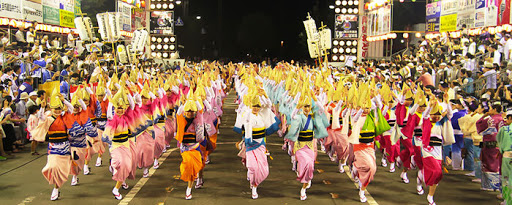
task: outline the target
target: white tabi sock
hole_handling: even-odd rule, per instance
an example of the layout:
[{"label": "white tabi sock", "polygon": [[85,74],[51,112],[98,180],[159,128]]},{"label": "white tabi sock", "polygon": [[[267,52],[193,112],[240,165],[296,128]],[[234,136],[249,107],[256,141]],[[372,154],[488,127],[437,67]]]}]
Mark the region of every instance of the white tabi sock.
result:
[{"label": "white tabi sock", "polygon": [[433,203],[434,202],[433,197],[434,196],[427,195],[427,200],[429,203]]},{"label": "white tabi sock", "polygon": [[253,186],[252,189],[252,195],[257,195],[257,187]]},{"label": "white tabi sock", "polygon": [[365,195],[365,191],[364,191],[360,189],[359,191],[359,195],[362,199]]},{"label": "white tabi sock", "polygon": [[117,196],[119,193],[119,189],[114,187],[112,191],[112,193],[116,194]]},{"label": "white tabi sock", "polygon": [[186,194],[187,196],[191,194],[191,190],[193,190],[189,187],[187,187]]}]

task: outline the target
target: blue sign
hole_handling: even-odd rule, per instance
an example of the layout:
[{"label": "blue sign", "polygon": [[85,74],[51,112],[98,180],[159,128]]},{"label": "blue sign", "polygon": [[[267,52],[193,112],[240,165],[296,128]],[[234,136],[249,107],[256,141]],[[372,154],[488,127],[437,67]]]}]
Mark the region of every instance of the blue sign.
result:
[{"label": "blue sign", "polygon": [[441,2],[435,2],[426,5],[426,31],[428,32],[432,32],[439,31],[440,25],[441,6]]},{"label": "blue sign", "polygon": [[476,0],[475,7],[475,9],[485,8],[485,4],[486,0]]},{"label": "blue sign", "polygon": [[178,17],[178,19],[176,21],[175,25],[178,26],[184,26],[184,24],[181,18],[182,17]]}]

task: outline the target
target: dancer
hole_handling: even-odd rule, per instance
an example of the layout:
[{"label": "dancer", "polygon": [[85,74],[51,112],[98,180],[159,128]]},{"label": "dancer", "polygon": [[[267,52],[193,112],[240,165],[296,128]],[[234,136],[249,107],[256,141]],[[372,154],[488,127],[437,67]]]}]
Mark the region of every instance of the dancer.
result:
[{"label": "dancer", "polygon": [[204,140],[205,133],[204,132],[204,123],[202,113],[198,112],[200,111],[199,102],[197,102],[192,90],[190,90],[185,104],[181,107],[177,114],[177,131],[176,138],[180,145],[180,149],[182,160],[180,167],[181,179],[188,183],[186,191],[185,199],[192,199],[191,189],[192,190],[193,183],[198,177],[202,178],[200,171],[204,168],[204,164],[200,147],[200,143]]},{"label": "dancer", "polygon": [[259,196],[257,192],[258,186],[266,179],[269,174],[269,168],[267,160],[266,136],[270,135],[277,131],[279,122],[274,114],[271,110],[271,105],[269,100],[266,100],[266,95],[261,88],[252,87],[250,93],[243,97],[243,99],[244,112],[238,114],[234,130],[243,135],[243,138],[245,150],[241,151],[246,153],[244,153],[247,170],[247,180],[249,181],[253,199],[257,199]]},{"label": "dancer", "polygon": [[477,129],[480,134],[483,135],[483,145],[481,150],[482,176],[481,184],[482,186],[482,190],[489,191],[494,191],[499,190],[500,186],[500,179],[499,175],[500,167],[501,155],[499,152],[499,148],[497,147],[496,136],[499,130],[505,124],[501,115],[502,108],[500,102],[495,102],[489,107],[489,111],[485,113],[483,117],[476,122]]},{"label": "dancer", "polygon": [[[109,101],[107,97],[106,96],[106,88],[103,80],[100,80],[96,89],[96,95],[100,104],[101,114],[99,118],[97,118],[97,131],[99,136],[102,136],[102,134],[104,130],[107,123],[107,111],[109,103]],[[98,167],[102,165],[102,156],[105,152],[105,143],[102,141],[97,150],[98,155],[95,166]]]},{"label": "dancer", "polygon": [[[369,86],[365,83],[361,82],[361,84],[357,89],[357,93],[361,93],[363,94],[357,97],[356,90],[356,85],[352,85],[351,89],[348,94],[349,101],[355,108],[356,113],[354,117],[351,116],[352,132],[351,136],[349,138],[349,142],[353,144],[354,156],[354,160],[352,170],[352,175],[353,177],[359,185],[359,191],[360,201],[364,203],[367,199],[365,193],[367,187],[375,175],[376,170],[375,143],[375,136],[381,135],[385,130],[389,130],[389,125],[386,126],[387,122],[381,113],[380,109],[377,108],[381,107],[380,99],[376,98],[372,101],[375,96],[375,87],[372,81]],[[375,122],[384,123],[377,125]]]},{"label": "dancer", "polygon": [[[331,93],[332,97],[332,101],[328,106],[327,113],[330,117],[330,125],[327,129],[329,136],[324,140],[324,144],[327,152],[332,161],[336,161],[339,165],[338,168],[340,173],[344,173],[344,167],[348,158],[349,150],[348,136],[346,130],[348,131],[348,129],[342,129],[343,121],[342,114],[347,110],[346,107],[341,107],[341,109],[334,109],[341,106],[337,105],[344,103],[341,101],[342,93],[345,88],[342,82],[338,82],[338,85],[335,91]],[[334,159],[334,153],[337,156]]]},{"label": "dancer", "polygon": [[396,160],[399,155],[400,151],[400,145],[394,138],[393,141],[391,137],[397,134],[398,127],[394,125],[396,125],[396,114],[395,116],[396,104],[394,98],[396,98],[390,88],[387,84],[383,84],[383,85],[380,91],[382,99],[386,103],[382,111],[383,114],[391,128],[383,133],[382,137],[384,142],[383,147],[384,145],[384,155],[389,163],[389,172],[393,173],[396,171],[395,164]]},{"label": "dancer", "polygon": [[[97,132],[97,123],[102,114],[102,111],[100,103],[96,95],[92,92],[91,88],[85,85],[82,96],[82,99],[87,109],[83,111],[86,112],[88,117],[93,125],[93,129]],[[104,151],[103,142],[99,139],[87,135],[87,152],[85,158],[84,171],[84,175],[89,175],[90,171],[88,164],[94,154],[98,153],[98,159],[102,160],[100,156]],[[98,87],[100,86],[102,85],[98,85]]]},{"label": "dancer", "polygon": [[314,138],[321,139],[328,136],[326,128],[330,125],[325,115],[318,104],[316,104],[312,97],[312,94],[306,82],[302,90],[302,98],[297,108],[303,110],[292,118],[291,126],[288,131],[285,137],[294,142],[293,152],[296,160],[297,160],[297,180],[303,184],[300,193],[300,200],[307,200],[306,189],[311,188],[311,181],[313,177],[315,158],[315,143]]},{"label": "dancer", "polygon": [[[442,146],[452,145],[455,141],[453,134],[453,129],[450,120],[453,115],[450,104],[447,104],[447,108],[442,108],[432,93],[428,93],[430,97],[429,106],[424,113],[429,113],[424,115],[423,116],[423,120],[422,129],[423,133],[422,138],[422,149],[423,167],[422,176],[418,176],[429,188],[427,199],[429,205],[435,205],[434,196],[438,184],[442,178],[443,174],[442,165]],[[444,94],[444,101],[446,104],[448,98],[447,94]]]},{"label": "dancer", "polygon": [[[67,181],[71,168],[71,159],[70,142],[68,132],[64,118],[65,114],[63,116],[63,110],[64,106],[62,102],[63,98],[59,93],[58,89],[54,89],[50,98],[50,111],[46,112],[39,124],[31,132],[33,139],[39,142],[48,141],[48,152],[47,163],[42,170],[43,175],[49,183],[49,184],[54,186],[50,199],[53,201],[58,199],[60,195],[59,188]],[[42,100],[41,105],[46,107],[46,102]]]},{"label": "dancer", "polygon": [[397,118],[397,121],[399,129],[399,133],[402,137],[400,139],[400,143],[404,148],[400,153],[398,160],[399,166],[403,166],[403,169],[400,175],[402,182],[408,184],[409,180],[407,176],[407,172],[411,167],[411,157],[413,156],[414,150],[412,142],[412,133],[409,135],[404,134],[404,130],[407,124],[412,110],[410,109],[413,104],[413,94],[411,89],[408,85],[404,83],[402,95],[396,107],[395,114]]},{"label": "dancer", "polygon": [[[71,172],[72,178],[71,185],[74,186],[79,183],[78,175],[84,167],[87,153],[87,140],[86,135],[91,137],[93,140],[97,140],[97,133],[95,128],[92,124],[87,112],[87,108],[85,104],[82,100],[83,92],[84,92],[83,88],[79,87],[72,97],[71,103],[64,101],[64,104],[68,106],[70,111],[70,114],[64,116],[64,120],[69,133],[71,150],[73,163],[72,162]],[[84,171],[84,175],[89,173]]]},{"label": "dancer", "polygon": [[130,175],[133,170],[133,156],[130,146],[135,146],[130,143],[129,139],[132,134],[133,125],[135,117],[134,106],[129,97],[129,93],[123,87],[109,100],[115,108],[115,114],[111,121],[109,119],[102,136],[102,141],[109,143],[109,151],[111,154],[111,159],[110,168],[113,174],[112,178],[116,183],[112,191],[112,193],[117,200],[121,200],[123,198],[119,191],[121,187],[125,190],[129,188],[125,181]]},{"label": "dancer", "polygon": [[496,137],[499,148],[501,153],[503,157],[502,159],[501,170],[502,190],[502,194],[505,204],[512,204],[512,191],[511,187],[512,183],[512,126],[511,128],[512,120],[512,110],[508,110],[506,113],[506,126],[501,127]]},{"label": "dancer", "polygon": [[[417,167],[418,169],[417,185],[416,189],[418,194],[422,195],[424,192],[421,179],[423,166],[422,159],[421,149],[422,145],[422,117],[427,106],[427,101],[423,91],[420,87],[416,92],[414,99],[414,103],[413,107],[409,111],[410,115],[406,126],[402,129],[402,133],[408,138],[413,138],[413,154],[411,157],[411,167]],[[404,182],[406,182],[407,176],[407,170],[404,165],[404,172],[402,172]]]}]

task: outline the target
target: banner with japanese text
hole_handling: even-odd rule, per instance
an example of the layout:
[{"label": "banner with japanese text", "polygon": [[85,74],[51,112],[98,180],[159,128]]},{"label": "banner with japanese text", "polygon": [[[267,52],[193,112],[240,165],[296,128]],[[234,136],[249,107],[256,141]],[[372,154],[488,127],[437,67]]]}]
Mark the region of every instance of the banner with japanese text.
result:
[{"label": "banner with japanese text", "polygon": [[440,17],[440,32],[444,32],[453,31],[457,30],[457,14],[452,14],[448,15],[445,15]]},{"label": "banner with japanese text", "polygon": [[426,31],[429,32],[434,32],[439,31],[440,22],[441,8],[441,2],[435,2],[426,5]]},{"label": "banner with japanese text", "polygon": [[75,28],[74,21],[74,17],[75,19],[74,13],[69,11],[64,10],[60,9],[62,10],[59,10],[60,22],[60,26],[67,27]]},{"label": "banner with japanese text", "polygon": [[22,1],[20,0],[0,0],[0,15],[1,17],[5,17],[19,19],[23,19],[22,10]]}]

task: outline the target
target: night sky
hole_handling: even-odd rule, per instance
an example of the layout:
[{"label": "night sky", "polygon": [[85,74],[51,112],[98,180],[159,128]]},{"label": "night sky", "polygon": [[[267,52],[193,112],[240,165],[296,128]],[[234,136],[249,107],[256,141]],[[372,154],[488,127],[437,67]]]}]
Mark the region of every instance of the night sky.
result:
[{"label": "night sky", "polygon": [[[239,0],[186,0],[181,5],[176,7],[176,15],[183,19],[185,26],[176,28],[179,44],[185,47],[181,52],[181,56],[198,57],[209,59],[229,58],[235,60],[244,60],[259,61],[266,57],[288,60],[294,60],[309,59],[304,28],[302,21],[305,20],[308,12],[317,21],[317,28],[322,20],[333,31],[334,11],[329,9],[329,5],[334,5],[334,0],[261,0],[257,1]],[[425,16],[425,2],[407,3],[401,3],[395,2],[395,20],[394,30],[402,30],[409,24],[424,22]],[[196,20],[196,16],[201,16],[200,20]],[[281,41],[284,42],[281,48]]]}]

